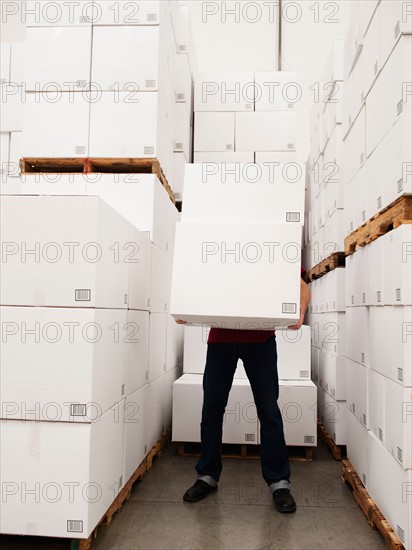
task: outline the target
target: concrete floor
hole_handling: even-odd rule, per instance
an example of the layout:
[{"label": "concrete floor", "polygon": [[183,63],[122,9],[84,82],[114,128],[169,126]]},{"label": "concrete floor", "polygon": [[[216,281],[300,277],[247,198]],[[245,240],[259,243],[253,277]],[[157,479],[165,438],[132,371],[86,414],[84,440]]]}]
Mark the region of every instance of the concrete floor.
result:
[{"label": "concrete floor", "polygon": [[[182,494],[195,480],[194,468],[197,458],[177,456],[175,446],[170,444],[141,483],[136,483],[131,497],[113,519],[109,526],[100,528],[91,550],[124,550],[223,549],[342,550],[384,549],[385,545],[379,533],[371,529],[348,489],[341,480],[341,464],[333,459],[327,449],[320,442],[312,463],[292,462],[293,493],[298,505],[297,513],[283,516],[275,510],[271,496],[261,476],[259,460],[226,459],[218,491],[212,494],[204,501],[193,504],[182,502]],[[68,541],[60,540],[0,536],[0,546],[6,550],[63,550],[71,548]]]}]

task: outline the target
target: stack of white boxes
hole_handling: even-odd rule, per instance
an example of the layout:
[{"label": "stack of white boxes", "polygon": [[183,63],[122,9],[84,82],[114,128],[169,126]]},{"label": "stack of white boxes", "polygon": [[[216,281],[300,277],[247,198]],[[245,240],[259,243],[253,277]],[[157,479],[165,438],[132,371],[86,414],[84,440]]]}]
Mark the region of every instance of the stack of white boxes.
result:
[{"label": "stack of white boxes", "polygon": [[[63,0],[54,3],[31,1],[26,2],[27,20],[24,73],[24,126],[20,155],[26,157],[81,157],[158,158],[171,187],[181,193],[182,181],[182,164],[191,161],[192,81],[196,71],[194,46],[187,7],[171,2],[156,0],[119,1],[112,5],[104,0],[82,1],[71,5]],[[10,94],[10,102],[19,96]]]},{"label": "stack of white boxes", "polygon": [[[185,329],[184,376],[174,384],[173,417],[173,440],[178,441],[199,441],[202,400],[202,375],[205,365],[208,327],[247,329],[268,329],[294,324],[299,315],[300,287],[300,254],[304,200],[304,175],[301,165],[301,177],[292,182],[285,180],[281,164],[274,173],[262,165],[254,165],[254,180],[248,178],[248,165],[220,163],[210,172],[207,164],[195,164],[186,166],[182,220],[177,226],[174,262],[171,311],[174,316],[192,324]],[[316,388],[310,380],[310,338],[308,326],[298,331],[278,330],[280,393],[279,405],[284,416],[287,445],[314,446],[316,441]],[[226,411],[224,424],[223,443],[260,443],[260,431],[252,394],[243,366],[239,364]]]},{"label": "stack of white boxes", "polygon": [[[346,269],[337,269],[313,283],[310,322],[312,329],[312,378],[325,387],[324,346],[317,344],[336,336],[336,326],[340,329],[337,343],[346,359],[339,369],[343,388],[346,371],[346,437],[348,457],[371,496],[406,548],[412,547],[412,506],[410,491],[412,481],[411,442],[412,373],[411,369],[412,307],[411,285],[412,275],[412,233],[410,225],[401,225],[346,257]],[[352,19],[343,50],[344,66],[343,70],[342,125],[344,177],[344,236],[349,234],[402,196],[412,193],[411,133],[412,119],[411,85],[412,77],[412,33],[410,7],[407,3],[383,0],[352,2]],[[334,288],[333,298],[341,309],[344,301],[346,324],[338,320],[336,325],[323,322],[324,312],[330,308],[329,295],[332,279]],[[312,219],[307,235],[307,258],[311,258],[314,223]],[[328,415],[335,416],[336,406],[333,402]],[[314,111],[313,121],[321,121]],[[325,425],[333,437],[334,430]],[[311,153],[311,165],[316,155]],[[322,405],[322,390],[318,401]]]},{"label": "stack of white boxes", "polygon": [[284,71],[273,72],[217,73],[200,73],[195,83],[195,117],[194,162],[261,163],[269,162],[287,163],[296,161],[296,118],[295,105],[301,99],[302,91],[294,72]]},{"label": "stack of white boxes", "polygon": [[0,122],[0,169],[1,183],[6,180],[7,176],[13,177],[19,175],[18,165],[18,161],[20,157],[23,122],[23,111],[25,96],[23,73],[24,57],[24,43],[1,43],[1,66],[0,109],[1,113]]}]

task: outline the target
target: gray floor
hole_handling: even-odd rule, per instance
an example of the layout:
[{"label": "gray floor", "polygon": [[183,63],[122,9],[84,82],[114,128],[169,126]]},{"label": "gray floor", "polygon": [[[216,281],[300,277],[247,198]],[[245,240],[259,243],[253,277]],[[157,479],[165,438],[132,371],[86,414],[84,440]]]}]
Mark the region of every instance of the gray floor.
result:
[{"label": "gray floor", "polygon": [[[99,528],[97,539],[93,543],[92,550],[111,550],[234,549],[331,550],[338,549],[343,550],[384,549],[385,545],[379,533],[371,529],[347,487],[341,481],[341,465],[333,459],[327,449],[320,444],[311,463],[292,462],[293,492],[298,505],[297,513],[290,515],[279,514],[275,509],[266,485],[261,477],[259,460],[226,459],[218,491],[209,496],[206,500],[195,504],[182,502],[182,494],[195,479],[194,472],[195,458],[177,456],[175,446],[171,444],[155,462],[152,469],[141,482],[136,484],[131,497],[113,519],[109,526]],[[6,550],[58,550],[71,548],[67,541],[0,536],[0,546]]]}]

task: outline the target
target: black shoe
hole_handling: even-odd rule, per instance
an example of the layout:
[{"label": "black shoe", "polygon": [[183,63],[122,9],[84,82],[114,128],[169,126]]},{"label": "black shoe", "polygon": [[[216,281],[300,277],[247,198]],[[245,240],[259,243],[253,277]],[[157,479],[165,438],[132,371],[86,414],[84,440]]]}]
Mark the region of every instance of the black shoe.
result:
[{"label": "black shoe", "polygon": [[183,500],[190,502],[197,502],[203,499],[210,493],[216,490],[218,486],[212,486],[202,480],[198,479],[193,486],[190,487],[183,496]]},{"label": "black shoe", "polygon": [[274,491],[273,497],[277,511],[284,513],[292,513],[296,511],[296,504],[294,499],[289,489],[282,488]]}]

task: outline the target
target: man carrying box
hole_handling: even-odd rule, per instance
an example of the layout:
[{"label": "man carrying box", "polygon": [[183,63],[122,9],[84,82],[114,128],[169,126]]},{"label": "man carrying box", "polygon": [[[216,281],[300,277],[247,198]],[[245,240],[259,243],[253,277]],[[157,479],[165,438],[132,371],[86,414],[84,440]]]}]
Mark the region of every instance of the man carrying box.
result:
[{"label": "man carrying box", "polygon": [[[240,330],[212,328],[209,333],[207,357],[203,381],[204,394],[201,425],[201,455],[196,465],[197,477],[195,484],[188,489],[182,498],[187,502],[196,502],[202,500],[210,493],[216,490],[222,469],[221,450],[223,418],[238,359],[242,359],[253,394],[261,427],[261,458],[262,474],[272,493],[276,508],[281,513],[291,513],[296,511],[296,504],[290,490],[290,465],[284,435],[282,417],[277,403],[279,395],[277,364],[277,352],[275,332],[266,330]],[[300,306],[300,318],[297,324],[288,328],[298,330],[302,326],[310,298],[310,288],[301,278]],[[305,275],[305,270],[301,268],[301,277]],[[185,321],[176,321],[181,325]]]}]

